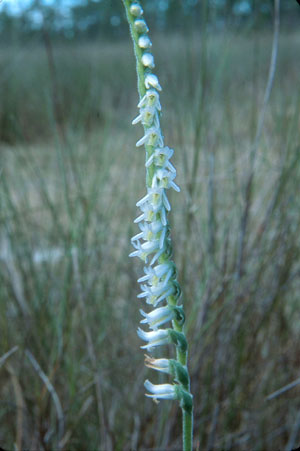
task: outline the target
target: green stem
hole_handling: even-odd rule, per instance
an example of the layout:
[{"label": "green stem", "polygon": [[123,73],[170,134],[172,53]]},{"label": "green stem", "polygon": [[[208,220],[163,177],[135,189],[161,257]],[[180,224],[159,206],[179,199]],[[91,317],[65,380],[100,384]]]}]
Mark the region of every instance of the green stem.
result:
[{"label": "green stem", "polygon": [[193,447],[193,410],[190,414],[182,409],[182,414],[183,438],[183,451],[192,451]]}]

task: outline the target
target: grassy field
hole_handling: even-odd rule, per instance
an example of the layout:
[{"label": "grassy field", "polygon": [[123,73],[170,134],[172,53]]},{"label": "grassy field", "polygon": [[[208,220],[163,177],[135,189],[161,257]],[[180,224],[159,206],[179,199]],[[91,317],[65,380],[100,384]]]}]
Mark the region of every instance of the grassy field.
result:
[{"label": "grassy field", "polygon": [[[143,130],[129,125],[138,110],[133,54],[129,40],[121,43],[103,43],[13,47],[0,50],[0,200],[0,307],[0,446],[6,449],[121,450],[147,449],[180,450],[180,416],[176,404],[164,402],[158,407],[144,396],[143,380],[148,376],[136,331],[140,318],[137,282],[143,265],[129,259],[131,237],[137,232],[132,220],[137,216],[136,201],[144,195],[144,152],[134,147]],[[157,34],[153,39],[157,71],[164,89],[161,97],[166,144],[175,149],[174,160],[182,193],[172,195],[172,235],[187,318],[192,390],[195,400],[195,445],[197,449],[266,450],[295,448],[300,445],[299,385],[269,400],[267,396],[299,377],[300,210],[299,59],[300,33],[281,34],[275,80],[253,166],[254,175],[249,192],[252,153],[268,75],[272,38],[269,32],[253,34],[241,33],[202,37],[198,34],[164,36]]]}]

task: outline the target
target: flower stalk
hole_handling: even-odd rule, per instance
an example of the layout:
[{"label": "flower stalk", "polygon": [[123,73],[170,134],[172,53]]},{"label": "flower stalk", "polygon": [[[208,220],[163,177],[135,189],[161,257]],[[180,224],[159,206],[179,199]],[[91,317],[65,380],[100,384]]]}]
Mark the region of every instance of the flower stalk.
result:
[{"label": "flower stalk", "polygon": [[138,84],[139,99],[138,107],[140,112],[132,124],[142,123],[144,134],[137,142],[137,147],[145,146],[146,154],[145,164],[146,172],[146,194],[137,204],[142,214],[134,221],[140,227],[140,232],[131,239],[134,250],[130,255],[145,261],[144,275],[138,279],[141,289],[138,298],[142,299],[153,309],[148,312],[140,311],[143,317],[141,322],[149,327],[149,331],[138,328],[138,335],[146,344],[140,347],[150,352],[162,346],[175,346],[177,359],[153,358],[147,355],[145,361],[147,367],[166,374],[172,379],[172,383],[155,385],[145,380],[146,395],[156,401],[160,399],[177,400],[182,408],[183,418],[183,451],[191,451],[193,439],[193,400],[190,390],[190,382],[187,365],[187,343],[184,331],[185,316],[183,308],[180,304],[181,290],[177,280],[176,264],[172,261],[172,249],[168,216],[171,207],[166,192],[172,188],[177,192],[181,190],[175,182],[176,170],[170,160],[174,151],[165,145],[160,123],[161,108],[159,93],[162,89],[157,77],[153,72],[155,64],[151,50],[152,44],[148,34],[149,29],[144,19],[141,3],[135,0],[122,0],[124,5],[134,46]]}]

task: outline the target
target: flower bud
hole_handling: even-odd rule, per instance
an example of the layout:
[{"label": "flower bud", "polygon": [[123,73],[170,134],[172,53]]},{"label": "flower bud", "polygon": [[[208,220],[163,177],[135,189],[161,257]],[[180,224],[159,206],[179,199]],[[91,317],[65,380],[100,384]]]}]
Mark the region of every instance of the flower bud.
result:
[{"label": "flower bud", "polygon": [[142,35],[138,40],[138,46],[143,49],[147,49],[151,48],[152,44],[152,43],[148,36],[146,35]]},{"label": "flower bud", "polygon": [[145,85],[147,89],[151,88],[151,87],[156,89],[159,91],[163,90],[162,89],[158,79],[156,75],[154,74],[147,74],[145,78]]},{"label": "flower bud", "polygon": [[145,67],[150,67],[148,68],[153,69],[155,66],[154,62],[154,58],[152,54],[150,53],[144,53],[141,59],[142,63]]},{"label": "flower bud", "polygon": [[130,12],[133,16],[138,17],[142,15],[143,14],[143,10],[141,6],[137,3],[133,3],[130,7]]},{"label": "flower bud", "polygon": [[134,21],[134,26],[137,32],[142,33],[147,33],[149,30],[147,25],[144,19],[138,19]]}]

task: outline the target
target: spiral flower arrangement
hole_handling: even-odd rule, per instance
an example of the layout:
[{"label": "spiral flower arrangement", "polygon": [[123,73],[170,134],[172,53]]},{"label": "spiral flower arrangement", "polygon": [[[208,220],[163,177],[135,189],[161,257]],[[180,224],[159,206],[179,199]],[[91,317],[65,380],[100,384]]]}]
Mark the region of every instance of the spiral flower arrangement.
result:
[{"label": "spiral flower arrangement", "polygon": [[176,266],[172,260],[172,249],[168,214],[171,208],[167,195],[169,189],[180,190],[174,180],[176,176],[176,170],[170,160],[173,154],[173,150],[165,145],[160,123],[161,109],[159,93],[162,89],[157,77],[153,72],[155,65],[153,56],[151,52],[152,43],[148,35],[149,29],[143,17],[143,10],[141,5],[138,1],[123,0],[134,45],[137,65],[138,87],[140,98],[138,105],[139,113],[132,123],[136,124],[141,123],[144,129],[144,136],[137,142],[136,147],[145,146],[146,154],[146,195],[136,204],[142,212],[134,221],[140,227],[140,232],[131,239],[135,250],[129,256],[138,257],[144,262],[144,275],[138,279],[141,291],[137,298],[144,299],[150,309],[148,313],[141,309],[142,318],[141,323],[148,326],[148,331],[138,327],[138,335],[146,344],[140,347],[150,353],[155,348],[168,344],[176,346],[176,359],[156,358],[146,355],[145,363],[147,367],[170,375],[173,379],[173,383],[159,384],[153,384],[149,381],[145,380],[146,395],[156,400],[161,399],[178,400],[183,412],[183,450],[192,450],[192,396],[190,392],[190,384],[187,366],[187,343],[184,331],[184,325],[185,317],[183,307],[180,303],[181,290],[177,280]]}]

